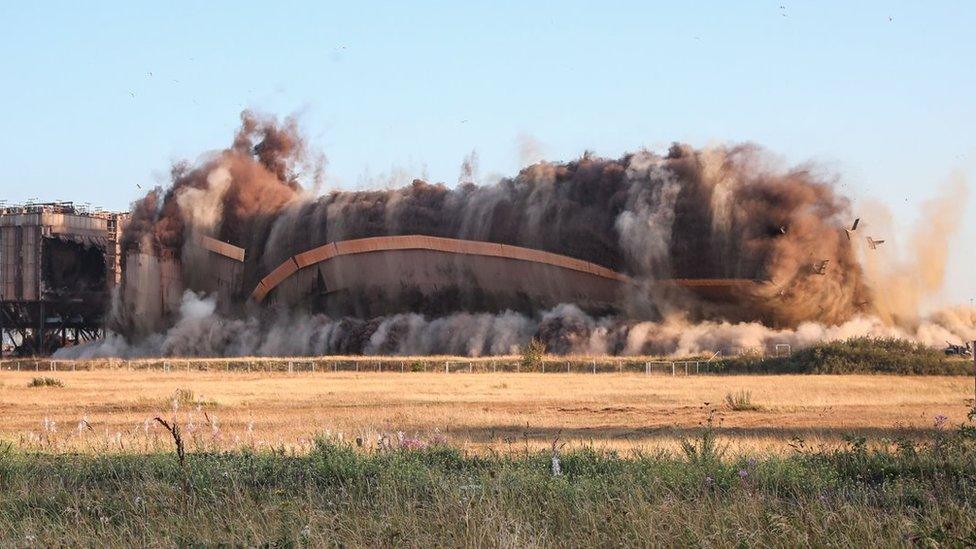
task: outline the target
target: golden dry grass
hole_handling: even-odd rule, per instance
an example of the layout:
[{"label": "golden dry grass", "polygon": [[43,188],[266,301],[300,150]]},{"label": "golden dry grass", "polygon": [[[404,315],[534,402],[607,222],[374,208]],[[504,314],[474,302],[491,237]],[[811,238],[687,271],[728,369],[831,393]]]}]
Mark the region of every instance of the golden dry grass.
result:
[{"label": "golden dry grass", "polygon": [[[46,373],[62,380],[64,387],[28,388],[34,372],[0,371],[0,438],[30,445],[53,444],[59,449],[144,448],[148,443],[168,444],[163,432],[149,420],[156,415],[172,418],[175,391],[188,389],[199,404],[180,403],[177,417],[199,444],[228,448],[240,445],[302,447],[314,436],[328,431],[371,441],[379,434],[399,431],[428,437],[437,430],[452,442],[475,451],[540,448],[557,437],[571,444],[587,443],[623,449],[671,446],[682,436],[690,436],[713,408],[724,439],[730,442],[732,450],[782,450],[797,436],[812,444],[837,442],[843,435],[855,433],[876,437],[917,436],[932,428],[935,416],[946,415],[951,423],[962,421],[972,400],[972,380],[964,377],[851,376],[681,376],[626,374],[504,373],[269,373],[98,370]],[[734,412],[724,407],[726,393],[747,390],[761,410]]]}]

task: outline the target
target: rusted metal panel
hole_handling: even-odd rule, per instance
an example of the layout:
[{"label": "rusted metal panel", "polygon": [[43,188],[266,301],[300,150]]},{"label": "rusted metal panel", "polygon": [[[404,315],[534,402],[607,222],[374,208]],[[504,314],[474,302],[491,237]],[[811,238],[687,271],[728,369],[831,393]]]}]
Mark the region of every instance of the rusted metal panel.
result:
[{"label": "rusted metal panel", "polygon": [[[261,284],[267,289],[266,293],[275,287],[299,269],[294,257],[287,260],[261,280]],[[256,299],[257,295],[252,291],[252,297]]]},{"label": "rusted metal panel", "polygon": [[265,285],[263,281],[260,281],[257,285],[253,291],[251,295],[251,299],[257,302],[263,301],[267,294],[271,289]]},{"label": "rusted metal panel", "polygon": [[195,243],[207,250],[240,262],[243,262],[245,258],[245,250],[241,248],[205,235],[198,234],[193,237]]},{"label": "rusted metal panel", "polygon": [[335,243],[329,243],[327,244],[296,255],[293,258],[299,268],[304,268],[309,266],[335,257],[338,253]]}]

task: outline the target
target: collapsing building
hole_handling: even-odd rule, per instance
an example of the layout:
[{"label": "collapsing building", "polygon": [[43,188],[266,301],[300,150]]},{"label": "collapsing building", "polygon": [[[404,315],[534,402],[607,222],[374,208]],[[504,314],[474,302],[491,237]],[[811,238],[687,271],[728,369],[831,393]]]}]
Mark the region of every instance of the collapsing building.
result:
[{"label": "collapsing building", "polygon": [[13,206],[0,208],[0,333],[4,350],[21,356],[47,354],[61,347],[97,339],[103,335],[105,317],[111,302],[111,294],[121,280],[119,236],[127,220],[127,214],[88,210],[67,201]]},{"label": "collapsing building", "polygon": [[151,247],[126,250],[122,259],[123,283],[121,287],[121,302],[126,305],[115,312],[116,317],[111,320],[116,324],[127,326],[134,334],[148,334],[162,329],[178,311],[184,291],[189,290],[215,296],[223,306],[227,306],[240,296],[245,253],[243,249],[201,234],[195,234],[179,255]]},{"label": "collapsing building", "polygon": [[[675,344],[657,345],[649,324],[679,317],[684,322],[753,322],[776,328],[794,328],[805,322],[840,323],[870,311],[873,303],[852,243],[844,234],[851,217],[848,202],[808,169],[766,169],[762,151],[748,145],[699,150],[677,143],[663,155],[644,150],[611,159],[587,155],[569,162],[540,162],[489,185],[479,185],[466,177],[455,187],[418,180],[400,188],[310,194],[301,186],[320,187],[324,159],[306,148],[293,120],[280,123],[245,112],[231,147],[205,155],[200,162],[174,165],[171,187],[154,189],[135,203],[120,245],[122,278],[108,328],[115,334],[102,345],[78,350],[77,356],[374,353],[507,353],[536,336],[556,352],[671,353]],[[471,320],[482,328],[461,326]]]},{"label": "collapsing building", "polygon": [[[609,159],[589,154],[568,162],[539,162],[489,184],[478,184],[467,159],[457,186],[415,180],[402,187],[314,194],[324,183],[324,157],[307,148],[293,118],[280,122],[245,111],[230,147],[173,166],[171,186],[154,188],[134,203],[119,245],[106,246],[103,257],[114,272],[86,286],[103,290],[121,277],[111,305],[104,342],[63,350],[64,357],[149,356],[285,356],[339,354],[511,354],[536,338],[555,354],[684,354],[781,343],[806,344],[833,328],[869,318],[886,335],[894,317],[877,317],[880,302],[860,261],[850,203],[818,171],[803,166],[785,169],[753,144],[697,148],[676,143],[662,154],[644,150]],[[21,347],[53,348],[46,314],[18,304]],[[34,267],[14,259],[3,268],[19,274],[4,286],[10,293]],[[44,254],[28,250],[19,233],[4,234],[4,244],[19,254]],[[44,290],[66,308],[55,274]],[[42,300],[41,282],[30,295],[17,294],[17,299]],[[52,326],[68,326],[71,310]],[[105,299],[86,311],[105,311]]]}]

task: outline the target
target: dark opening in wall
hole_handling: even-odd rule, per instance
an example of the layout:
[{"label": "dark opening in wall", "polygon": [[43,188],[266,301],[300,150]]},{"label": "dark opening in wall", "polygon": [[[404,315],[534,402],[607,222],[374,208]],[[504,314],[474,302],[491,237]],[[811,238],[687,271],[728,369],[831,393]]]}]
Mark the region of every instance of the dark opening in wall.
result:
[{"label": "dark opening in wall", "polygon": [[83,243],[55,238],[45,238],[43,242],[42,265],[43,298],[53,300],[64,299],[90,302],[103,305],[107,297],[107,269],[104,249],[93,243]]}]

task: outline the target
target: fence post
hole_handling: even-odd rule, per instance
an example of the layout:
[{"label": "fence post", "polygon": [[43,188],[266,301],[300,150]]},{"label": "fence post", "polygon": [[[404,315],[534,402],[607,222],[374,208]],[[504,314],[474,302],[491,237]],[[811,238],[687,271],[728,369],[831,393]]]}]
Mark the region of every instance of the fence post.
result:
[{"label": "fence post", "polygon": [[544,375],[545,371],[545,364],[544,359],[541,363],[542,368],[542,372]]},{"label": "fence post", "polygon": [[645,362],[645,375],[649,375],[650,371],[650,362]]},{"label": "fence post", "polygon": [[675,363],[673,362],[671,362],[672,370],[672,376],[674,376],[676,375],[675,368]]},{"label": "fence post", "polygon": [[592,362],[592,370],[593,374],[596,374],[596,362],[594,359]]},{"label": "fence post", "polygon": [[447,362],[445,362],[445,373],[449,373],[449,363]]}]

